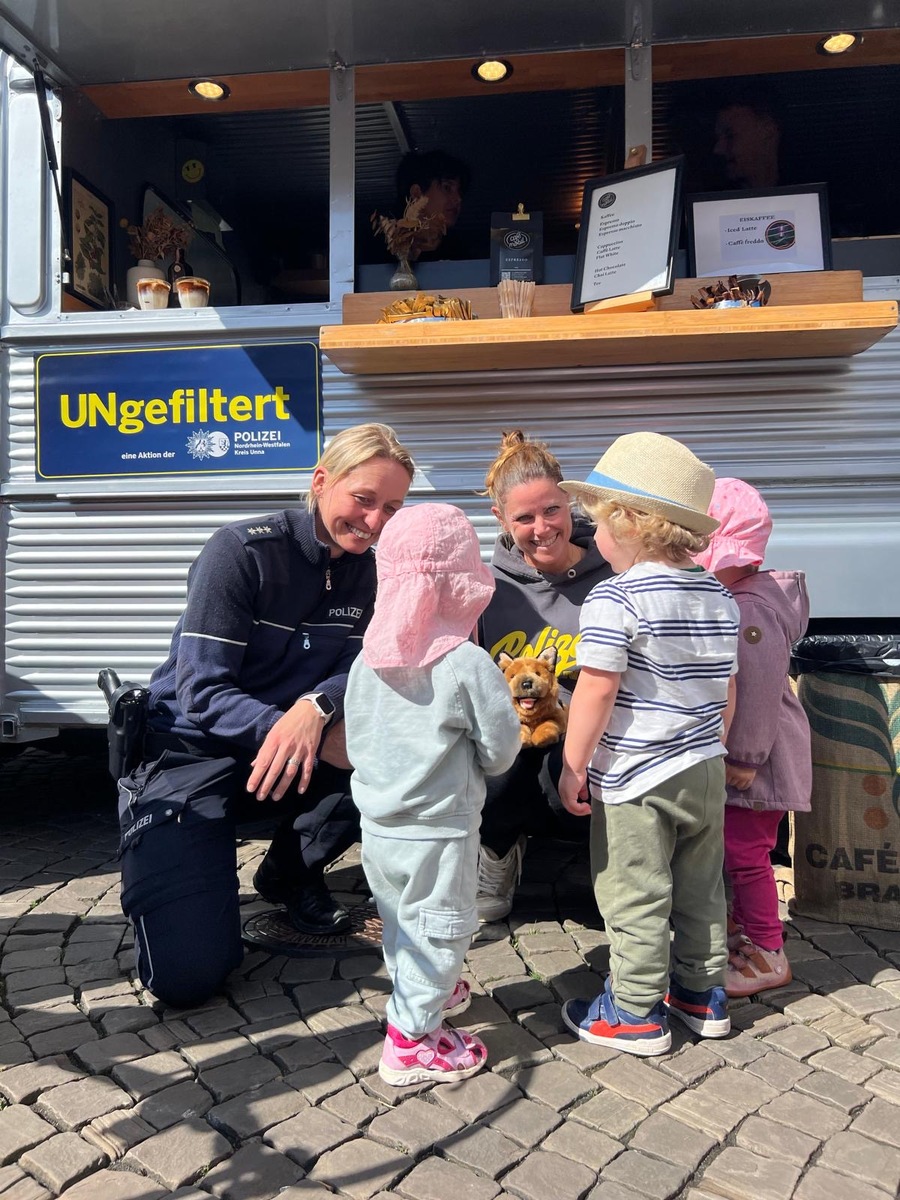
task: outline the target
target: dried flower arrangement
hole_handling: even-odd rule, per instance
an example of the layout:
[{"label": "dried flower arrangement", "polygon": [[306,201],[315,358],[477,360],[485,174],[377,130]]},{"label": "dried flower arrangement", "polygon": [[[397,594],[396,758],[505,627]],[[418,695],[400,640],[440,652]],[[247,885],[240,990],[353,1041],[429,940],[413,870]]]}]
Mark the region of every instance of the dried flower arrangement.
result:
[{"label": "dried flower arrangement", "polygon": [[192,237],[192,230],[184,224],[169,217],[162,206],[157,206],[141,225],[132,225],[125,218],[119,223],[127,230],[130,250],[135,259],[159,260],[178,249],[186,249]]},{"label": "dried flower arrangement", "polygon": [[443,214],[424,215],[428,202],[426,195],[414,199],[407,200],[402,218],[390,218],[373,211],[370,220],[375,235],[382,234],[388,251],[395,258],[415,261],[423,251],[434,249],[439,244],[447,229],[446,220]]}]

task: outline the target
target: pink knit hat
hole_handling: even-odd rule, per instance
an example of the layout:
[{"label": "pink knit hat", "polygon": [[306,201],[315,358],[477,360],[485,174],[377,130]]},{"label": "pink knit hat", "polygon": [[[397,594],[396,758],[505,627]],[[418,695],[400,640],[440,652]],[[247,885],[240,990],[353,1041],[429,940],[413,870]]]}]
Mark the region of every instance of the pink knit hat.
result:
[{"label": "pink knit hat", "polygon": [[762,564],[772,527],[769,511],[760,493],[748,483],[736,478],[721,478],[716,480],[708,512],[720,521],[719,527],[711,536],[707,550],[693,557],[697,563],[713,573],[728,567],[758,566]]},{"label": "pink knit hat", "polygon": [[402,509],[386,524],[376,551],[378,586],[374,614],[363,638],[363,659],[370,668],[423,667],[468,639],[494,591],[494,578],[488,567],[481,562],[477,534],[462,510],[447,504],[426,503]]}]

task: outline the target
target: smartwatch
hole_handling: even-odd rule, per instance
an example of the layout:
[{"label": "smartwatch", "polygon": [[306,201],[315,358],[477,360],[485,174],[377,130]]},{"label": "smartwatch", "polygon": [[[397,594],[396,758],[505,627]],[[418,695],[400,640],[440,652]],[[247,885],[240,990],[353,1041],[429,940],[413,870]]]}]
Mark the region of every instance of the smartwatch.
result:
[{"label": "smartwatch", "polygon": [[301,699],[309,701],[313,706],[319,715],[327,722],[333,715],[335,711],[335,707],[333,703],[325,693],[315,693],[303,696]]}]

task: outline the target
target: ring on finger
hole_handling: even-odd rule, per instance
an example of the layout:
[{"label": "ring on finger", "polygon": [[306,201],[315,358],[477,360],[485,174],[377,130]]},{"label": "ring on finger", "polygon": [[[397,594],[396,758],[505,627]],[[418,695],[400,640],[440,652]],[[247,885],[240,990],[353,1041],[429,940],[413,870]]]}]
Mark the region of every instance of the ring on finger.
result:
[{"label": "ring on finger", "polygon": [[293,758],[289,758],[287,764],[295,767],[299,765],[301,760]]}]

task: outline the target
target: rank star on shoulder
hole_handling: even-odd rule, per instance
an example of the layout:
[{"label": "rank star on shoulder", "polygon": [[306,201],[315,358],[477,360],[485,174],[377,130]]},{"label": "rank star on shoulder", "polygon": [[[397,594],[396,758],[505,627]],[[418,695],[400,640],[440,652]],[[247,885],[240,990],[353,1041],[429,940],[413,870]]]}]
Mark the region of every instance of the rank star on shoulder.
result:
[{"label": "rank star on shoulder", "polygon": [[257,525],[255,526],[251,526],[247,528],[247,532],[251,535],[268,534],[272,532],[272,528],[267,525]]}]

